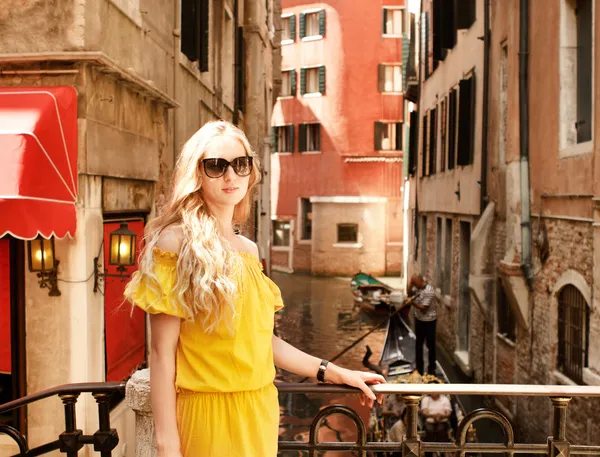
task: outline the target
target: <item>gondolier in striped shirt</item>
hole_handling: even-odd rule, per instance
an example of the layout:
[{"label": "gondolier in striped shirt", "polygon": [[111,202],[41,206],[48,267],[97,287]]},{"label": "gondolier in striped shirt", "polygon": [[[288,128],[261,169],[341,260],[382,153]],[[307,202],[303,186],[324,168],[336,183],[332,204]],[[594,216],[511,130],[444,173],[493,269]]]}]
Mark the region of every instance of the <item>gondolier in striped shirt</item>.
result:
[{"label": "gondolier in striped shirt", "polygon": [[436,313],[437,301],[434,288],[420,275],[413,275],[408,286],[408,293],[410,302],[415,308],[416,362],[416,368],[420,374],[424,374],[423,344],[426,342],[428,350],[428,373],[435,376],[436,360]]}]

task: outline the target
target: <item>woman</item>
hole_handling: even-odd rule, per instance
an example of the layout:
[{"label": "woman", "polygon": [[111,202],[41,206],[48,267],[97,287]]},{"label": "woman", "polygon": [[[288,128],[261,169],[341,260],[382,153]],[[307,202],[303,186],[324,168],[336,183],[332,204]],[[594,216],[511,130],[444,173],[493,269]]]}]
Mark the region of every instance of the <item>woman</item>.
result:
[{"label": "woman", "polygon": [[138,271],[127,286],[125,297],[150,314],[151,336],[151,398],[156,430],[157,449],[159,457],[274,457],[277,452],[279,409],[277,391],[273,383],[275,372],[274,365],[302,376],[318,377],[321,381],[358,387],[362,390],[361,403],[372,406],[376,397],[367,385],[386,382],[380,375],[348,370],[306,354],[273,335],[274,312],[283,307],[280,291],[274,283],[263,274],[257,247],[253,242],[235,232],[234,226],[243,223],[249,214],[252,189],[260,179],[258,160],[243,132],[226,121],[206,123],[185,145],[176,166],[172,195],[162,215],[149,224],[146,231],[146,245],[141,257]]}]

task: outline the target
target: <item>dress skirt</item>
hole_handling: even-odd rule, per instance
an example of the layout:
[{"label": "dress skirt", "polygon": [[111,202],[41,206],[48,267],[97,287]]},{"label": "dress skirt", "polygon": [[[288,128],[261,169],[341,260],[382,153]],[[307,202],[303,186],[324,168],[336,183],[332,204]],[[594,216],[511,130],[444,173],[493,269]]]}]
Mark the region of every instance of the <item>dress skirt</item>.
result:
[{"label": "dress skirt", "polygon": [[212,393],[181,391],[177,393],[177,418],[182,457],[276,457],[278,444],[279,412],[278,392],[274,384],[270,384],[260,390],[225,393]]}]

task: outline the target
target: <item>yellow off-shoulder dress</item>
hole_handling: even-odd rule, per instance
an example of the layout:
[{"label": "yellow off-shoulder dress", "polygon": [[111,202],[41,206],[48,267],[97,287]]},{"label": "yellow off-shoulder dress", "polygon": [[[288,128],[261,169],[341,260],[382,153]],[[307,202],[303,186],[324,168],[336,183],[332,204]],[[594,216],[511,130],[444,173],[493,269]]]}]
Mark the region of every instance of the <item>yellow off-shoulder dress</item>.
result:
[{"label": "yellow off-shoulder dress", "polygon": [[148,287],[150,278],[144,276],[134,293],[134,304],[151,314],[162,313],[182,318],[176,361],[177,420],[183,457],[275,457],[277,453],[279,410],[277,391],[273,383],[275,375],[272,344],[275,311],[283,307],[280,290],[262,271],[262,266],[257,257],[249,253],[239,252],[239,264],[232,274],[238,288],[233,336],[222,323],[214,334],[207,334],[200,323],[188,318],[170,293],[175,283],[178,256],[155,248],[153,254],[156,275],[162,291],[158,294]]}]

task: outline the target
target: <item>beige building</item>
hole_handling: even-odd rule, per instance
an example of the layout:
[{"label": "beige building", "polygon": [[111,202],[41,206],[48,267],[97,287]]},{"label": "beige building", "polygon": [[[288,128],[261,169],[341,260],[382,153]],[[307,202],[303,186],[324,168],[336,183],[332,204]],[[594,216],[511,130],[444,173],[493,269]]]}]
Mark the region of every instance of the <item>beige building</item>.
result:
[{"label": "beige building", "polygon": [[[144,316],[119,308],[124,281],[104,274],[120,274],[116,267],[108,264],[110,236],[123,223],[136,234],[139,249],[145,223],[159,210],[169,190],[173,165],[184,142],[207,121],[220,118],[235,122],[246,131],[251,143],[263,160],[268,174],[270,157],[269,130],[272,106],[280,85],[280,67],[278,25],[281,8],[278,0],[171,0],[158,2],[152,0],[16,1],[4,2],[0,17],[0,139],[3,178],[17,184],[27,176],[27,166],[48,166],[46,162],[25,164],[24,174],[9,175],[18,157],[33,157],[34,137],[55,167],[48,167],[48,181],[27,195],[22,186],[0,187],[0,213],[10,208],[10,217],[3,217],[0,229],[0,324],[12,329],[0,352],[0,403],[64,383],[121,380],[146,362],[146,336]],[[55,398],[38,402],[11,416],[0,417],[0,423],[13,425],[28,437],[30,449],[56,439],[64,429],[61,403]],[[257,195],[253,221],[244,230],[259,242],[264,257],[269,254],[270,220],[268,184]],[[122,437],[115,455],[134,455],[133,415],[116,400],[110,418]],[[44,258],[48,269],[54,266],[48,250],[28,250],[29,242],[39,232],[54,240],[54,257],[61,262],[42,278],[50,288],[40,288],[38,276],[28,268],[29,261]],[[97,430],[97,410],[92,396],[82,396],[77,404],[78,426],[88,433]],[[70,193],[64,202],[53,195],[52,178],[67,184]],[[9,437],[0,435],[0,456],[17,453]],[[74,167],[60,168],[66,153]],[[44,201],[44,212],[27,210]],[[46,217],[60,213],[66,207],[67,218]],[[34,117],[19,124],[23,112]],[[54,142],[60,146],[58,152],[49,149]],[[126,277],[132,273],[134,266],[125,268]],[[62,171],[71,170],[68,180]]]},{"label": "beige building", "polygon": [[[458,365],[478,383],[600,385],[600,353],[595,345],[600,327],[597,311],[600,295],[600,232],[600,151],[597,140],[600,130],[600,91],[597,83],[600,58],[600,10],[595,0],[561,0],[554,2],[503,0],[458,0],[452,17],[440,0],[423,1],[420,25],[423,36],[421,51],[419,117],[418,148],[410,158],[410,200],[408,218],[412,220],[407,252],[409,272],[423,272],[440,293],[438,340]],[[520,440],[545,440],[550,428],[550,403],[545,399],[517,400],[506,396],[490,402],[511,420]],[[597,400],[573,401],[567,430],[568,440],[597,445],[600,435]]]}]

